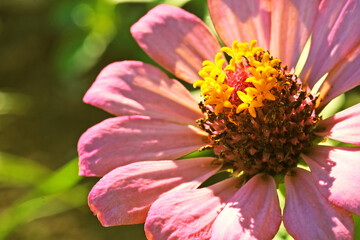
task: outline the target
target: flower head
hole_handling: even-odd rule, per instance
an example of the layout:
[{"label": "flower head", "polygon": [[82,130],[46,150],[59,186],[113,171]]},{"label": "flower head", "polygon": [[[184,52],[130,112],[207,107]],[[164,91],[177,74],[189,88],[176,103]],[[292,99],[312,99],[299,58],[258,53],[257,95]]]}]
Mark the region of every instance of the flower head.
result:
[{"label": "flower head", "polygon": [[[219,57],[222,53],[217,53],[214,64],[204,61],[205,67],[200,71],[204,79],[195,82],[194,86],[201,86],[201,92],[204,97],[204,102],[201,102],[200,107],[205,117],[198,120],[199,127],[210,134],[210,145],[225,165],[232,165],[232,171],[251,177],[259,173],[266,173],[274,176],[278,174],[285,174],[291,169],[297,166],[300,160],[299,155],[308,149],[316,137],[313,131],[319,118],[315,112],[315,105],[317,98],[310,93],[302,84],[295,74],[289,72],[282,66],[280,60],[272,57],[260,47],[255,47],[256,41],[254,40],[250,43],[239,43],[235,40],[233,44],[233,49],[226,47],[222,48],[231,58],[228,65],[223,67],[224,59]],[[220,65],[215,62],[222,62]]]},{"label": "flower head", "polygon": [[[226,46],[221,47],[212,33],[197,17],[181,9],[165,5],[158,5],[132,26],[131,32],[141,47],[157,62],[176,76],[200,88],[203,99],[199,104],[182,85],[153,66],[138,61],[124,61],[111,64],[104,69],[84,97],[85,102],[101,108],[117,116],[97,124],[84,133],[79,140],[80,175],[102,177],[89,194],[89,206],[104,226],[145,223],[146,236],[150,239],[273,239],[282,220],[288,232],[296,239],[353,239],[354,224],[350,213],[360,215],[360,196],[358,192],[360,164],[360,103],[323,120],[319,113],[330,100],[360,83],[358,66],[360,62],[359,0],[335,1],[260,0],[252,1],[208,0],[209,9],[216,31]],[[311,33],[312,37],[307,61],[299,75],[295,74],[294,68]],[[220,171],[229,171],[231,177],[208,187],[198,188],[207,179]],[[217,157],[203,157],[175,160],[191,152],[211,148]],[[338,147],[316,144],[326,137],[354,145],[350,147]],[[285,206],[282,214],[276,188],[284,184],[286,188]],[[309,91],[324,74],[328,74],[317,94]]]}]

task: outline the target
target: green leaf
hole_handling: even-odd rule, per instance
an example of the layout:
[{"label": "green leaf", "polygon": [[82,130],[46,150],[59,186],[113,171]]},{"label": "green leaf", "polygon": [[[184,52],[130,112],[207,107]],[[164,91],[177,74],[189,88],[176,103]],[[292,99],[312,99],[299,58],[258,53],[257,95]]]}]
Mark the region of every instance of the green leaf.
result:
[{"label": "green leaf", "polygon": [[187,159],[191,158],[206,157],[216,157],[216,156],[213,151],[212,149],[204,149],[206,150],[199,151],[195,151],[184,156],[178,159]]},{"label": "green leaf", "polygon": [[41,191],[44,194],[50,194],[60,192],[70,188],[80,181],[81,177],[78,174],[78,160],[79,159],[75,158],[64,166],[62,167],[53,174],[50,177],[37,187],[37,190]]},{"label": "green leaf", "polygon": [[[293,239],[288,233],[285,228],[282,221],[278,232],[274,238],[274,240],[289,240]],[[283,212],[284,207],[285,203],[285,185],[284,183],[280,183],[277,191],[278,193],[279,201],[282,212]]]},{"label": "green leaf", "polygon": [[[78,177],[78,159],[77,157],[50,175],[41,182],[38,179],[38,184],[28,193],[19,199],[11,206],[1,212],[0,219],[0,239],[4,239],[12,230],[20,225],[39,218],[56,214],[83,205],[87,204],[87,197],[89,186],[85,185],[76,185],[82,177]],[[33,174],[22,174],[25,172],[29,172],[29,169],[21,169],[24,171],[22,172],[17,171],[13,174],[29,176]],[[6,165],[5,169],[10,169],[8,161]],[[22,163],[26,164],[26,161],[22,160]],[[33,163],[27,165],[31,167]],[[8,157],[4,159],[10,159]]]},{"label": "green leaf", "polygon": [[29,159],[22,158],[11,154],[0,152],[0,181],[1,183],[17,185],[37,185],[42,179],[50,173],[49,169],[38,163]]},{"label": "green leaf", "polygon": [[80,185],[67,190],[59,194],[53,194],[40,196],[36,197],[23,201],[17,203],[6,209],[1,213],[0,218],[0,239],[5,239],[6,236],[11,233],[12,230],[21,225],[40,218],[50,216],[87,204],[87,198],[88,190],[89,186],[85,185]]},{"label": "green leaf", "polygon": [[306,43],[300,56],[297,64],[295,68],[295,74],[299,76],[304,66],[308,56],[310,49],[311,40],[311,36],[310,36]]},{"label": "green leaf", "polygon": [[161,3],[175,6],[180,7],[184,6],[185,4],[191,1],[192,0],[165,0]]},{"label": "green leaf", "polygon": [[323,119],[325,119],[335,114],[336,113],[341,109],[345,102],[345,94],[342,94],[332,100],[329,104],[327,104],[325,108],[321,111],[320,115],[321,115]]},{"label": "green leaf", "polygon": [[107,1],[115,4],[124,3],[144,3],[153,2],[157,0],[109,0]]},{"label": "green leaf", "polygon": [[353,215],[354,223],[355,226],[354,231],[354,239],[360,239],[360,216]]}]

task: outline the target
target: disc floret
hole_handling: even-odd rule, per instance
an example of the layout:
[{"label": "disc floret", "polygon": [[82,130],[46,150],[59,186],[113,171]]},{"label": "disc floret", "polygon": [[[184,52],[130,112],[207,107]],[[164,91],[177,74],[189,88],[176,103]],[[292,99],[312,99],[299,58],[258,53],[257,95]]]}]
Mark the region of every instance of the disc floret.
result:
[{"label": "disc floret", "polygon": [[206,117],[198,120],[199,126],[209,133],[211,144],[208,146],[214,148],[215,153],[219,155],[220,159],[236,173],[242,173],[251,176],[261,172],[265,172],[272,175],[283,174],[298,164],[300,153],[310,147],[314,136],[311,132],[319,118],[315,113],[315,105],[316,99],[302,84],[296,75],[288,71],[286,66],[282,67],[279,59],[273,57],[262,48],[256,46],[256,40],[252,40],[250,44],[233,41],[232,48],[224,47],[220,49],[230,57],[229,63],[225,67],[226,60],[221,52],[216,55],[215,62],[204,61],[202,70],[198,74],[203,78],[194,83],[194,87],[201,87],[201,93],[205,100],[198,104]]}]

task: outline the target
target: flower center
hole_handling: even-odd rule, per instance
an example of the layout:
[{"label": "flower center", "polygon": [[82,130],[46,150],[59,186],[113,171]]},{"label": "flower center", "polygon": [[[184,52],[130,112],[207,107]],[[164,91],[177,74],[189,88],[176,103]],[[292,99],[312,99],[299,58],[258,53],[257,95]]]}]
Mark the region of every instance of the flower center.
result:
[{"label": "flower center", "polygon": [[256,40],[252,40],[250,44],[233,41],[232,48],[224,47],[220,49],[230,57],[229,65],[224,66],[226,60],[220,51],[216,56],[214,62],[207,60],[203,62],[203,69],[198,72],[202,79],[194,82],[194,87],[201,87],[201,94],[204,99],[199,105],[205,117],[198,120],[199,127],[208,132],[211,144],[206,147],[213,148],[225,166],[232,169],[235,174],[241,173],[251,176],[261,172],[265,172],[271,175],[284,174],[298,164],[300,153],[310,147],[314,138],[312,131],[319,118],[315,113],[315,105],[316,99],[302,84],[296,75],[288,71],[286,66],[282,68],[280,60],[272,57],[269,52],[265,52],[261,47],[256,46]]}]

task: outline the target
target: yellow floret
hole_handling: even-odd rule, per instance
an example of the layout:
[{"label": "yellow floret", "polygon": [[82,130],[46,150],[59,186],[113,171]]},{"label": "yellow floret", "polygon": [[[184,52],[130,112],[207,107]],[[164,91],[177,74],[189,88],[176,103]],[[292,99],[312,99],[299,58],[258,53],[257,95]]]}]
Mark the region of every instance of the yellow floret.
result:
[{"label": "yellow floret", "polygon": [[[220,52],[216,54],[214,62],[207,60],[203,62],[203,68],[198,72],[202,79],[197,81],[192,85],[195,87],[201,87],[201,93],[204,98],[204,103],[213,106],[215,114],[223,112],[224,108],[233,109],[238,113],[248,111],[252,117],[256,118],[256,108],[263,107],[263,100],[275,101],[276,97],[270,92],[276,85],[276,79],[279,75],[279,71],[273,67],[282,62],[278,59],[271,59],[270,54],[260,47],[256,45],[257,41],[253,39],[250,43],[241,43],[235,40],[232,44],[232,47],[222,47]],[[225,71],[235,71],[237,65],[243,62],[245,57],[250,66],[248,69],[252,75],[246,79],[246,82],[250,82],[255,86],[246,88],[245,92],[237,91],[237,94],[243,103],[238,106],[234,106],[229,100],[234,89],[227,84]],[[231,58],[229,64],[223,67],[226,62],[222,52],[226,53]],[[260,61],[257,59],[261,56]]]}]

